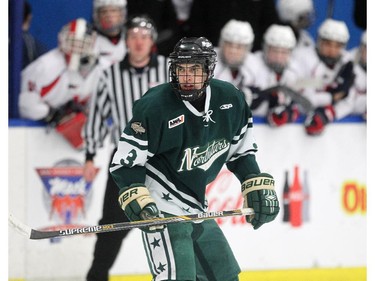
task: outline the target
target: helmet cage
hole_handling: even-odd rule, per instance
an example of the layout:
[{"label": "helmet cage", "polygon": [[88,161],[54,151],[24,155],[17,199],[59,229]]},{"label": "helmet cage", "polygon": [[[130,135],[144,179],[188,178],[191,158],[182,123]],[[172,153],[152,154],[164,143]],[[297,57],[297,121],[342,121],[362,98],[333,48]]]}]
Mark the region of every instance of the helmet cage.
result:
[{"label": "helmet cage", "polygon": [[[281,25],[273,24],[266,31],[263,41],[263,57],[265,62],[268,67],[280,75],[288,65],[292,51],[296,45],[296,39],[292,29],[290,26],[285,26]],[[271,59],[271,51],[272,54],[279,53],[278,58],[279,59],[275,59],[274,54]],[[280,57],[281,50],[284,50],[284,55]],[[280,49],[277,51],[274,49]]]},{"label": "helmet cage", "polygon": [[[271,60],[268,54],[270,46],[265,45],[263,48],[263,57],[264,61],[268,67],[278,74],[282,74],[285,68],[288,66],[289,62],[289,58],[283,63]],[[289,56],[290,57],[291,53]]]},{"label": "helmet cage", "polygon": [[65,25],[61,30],[58,35],[59,48],[64,55],[67,64],[69,69],[73,71],[79,71],[82,76],[86,76],[94,67],[97,61],[97,53],[94,46],[96,39],[97,33],[93,30],[92,25],[88,23],[83,19],[76,19]]},{"label": "helmet cage", "polygon": [[[170,59],[169,73],[171,78],[171,85],[177,96],[186,101],[193,101],[202,96],[210,81],[213,77],[216,64],[216,53],[213,48],[212,43],[203,37],[198,38],[192,37],[194,38],[184,38],[178,43],[169,57]],[[185,64],[197,64],[202,65],[203,72],[206,77],[199,79],[199,83],[202,83],[202,87],[199,89],[183,90],[180,84],[178,72],[178,66]],[[197,79],[196,75],[193,79],[193,84]]]},{"label": "helmet cage", "polygon": [[[193,101],[201,97],[208,85],[213,76],[213,70],[215,66],[212,67],[207,65],[207,60],[203,59],[187,60],[175,60],[171,59],[170,62],[169,72],[171,79],[171,83],[172,87],[177,94],[182,100],[189,101]],[[202,65],[203,69],[202,75],[194,74],[192,81],[192,84],[202,84],[202,87],[199,89],[183,90],[180,85],[179,77],[178,72],[178,65],[183,65],[186,64],[197,64]]]},{"label": "helmet cage", "polygon": [[80,39],[76,38],[75,34],[71,32],[67,32],[67,34],[63,34],[61,35],[65,38],[60,41],[60,48],[64,53],[69,55],[75,53],[73,54],[78,54],[82,56],[88,56],[93,54],[92,50],[95,42],[95,36],[91,35],[86,35],[84,38]]}]

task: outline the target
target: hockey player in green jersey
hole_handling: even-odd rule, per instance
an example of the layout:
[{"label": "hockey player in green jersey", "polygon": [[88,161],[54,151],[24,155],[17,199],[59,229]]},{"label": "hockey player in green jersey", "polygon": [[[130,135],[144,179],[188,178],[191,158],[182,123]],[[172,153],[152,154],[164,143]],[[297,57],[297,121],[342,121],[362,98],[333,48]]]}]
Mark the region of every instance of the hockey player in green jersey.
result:
[{"label": "hockey player in green jersey", "polygon": [[[244,199],[244,206],[254,208],[255,218],[246,217],[256,230],[263,224],[274,220],[280,210],[272,176],[266,173],[261,173],[255,157],[257,146],[252,134],[253,124],[251,112],[245,101],[243,93],[231,84],[212,78],[216,62],[216,54],[210,41],[203,37],[197,38],[181,38],[170,55],[170,82],[152,88],[140,99],[134,103],[133,116],[121,135],[118,145],[118,149],[112,160],[110,172],[120,189],[119,202],[127,217],[131,220],[147,219],[160,216],[181,215],[206,211],[207,205],[205,196],[206,186],[215,179],[224,164],[240,180]],[[199,223],[171,224],[167,226],[144,228],[142,234],[145,250],[153,280],[205,281],[237,281],[240,268],[227,241],[215,220],[207,220]]]}]

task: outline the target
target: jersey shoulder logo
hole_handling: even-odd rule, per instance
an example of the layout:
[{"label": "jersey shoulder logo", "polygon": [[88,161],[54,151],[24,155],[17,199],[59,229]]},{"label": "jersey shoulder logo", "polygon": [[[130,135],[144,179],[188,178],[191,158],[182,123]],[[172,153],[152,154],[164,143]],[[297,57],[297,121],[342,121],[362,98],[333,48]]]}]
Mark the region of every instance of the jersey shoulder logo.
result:
[{"label": "jersey shoulder logo", "polygon": [[137,135],[138,133],[141,134],[142,134],[146,132],[145,128],[143,126],[142,128],[142,123],[140,122],[133,122],[131,125],[131,127]]},{"label": "jersey shoulder logo", "polygon": [[224,110],[229,109],[233,107],[234,106],[230,103],[231,104],[222,104],[220,107],[221,110]]},{"label": "jersey shoulder logo", "polygon": [[175,118],[168,121],[168,128],[170,129],[180,125],[184,123],[184,114],[181,115]]}]

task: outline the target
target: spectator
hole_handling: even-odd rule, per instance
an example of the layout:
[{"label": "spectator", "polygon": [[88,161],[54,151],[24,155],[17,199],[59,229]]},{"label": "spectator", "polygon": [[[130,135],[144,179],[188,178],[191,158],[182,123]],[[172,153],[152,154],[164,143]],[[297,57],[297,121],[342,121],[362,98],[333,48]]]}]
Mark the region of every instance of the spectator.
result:
[{"label": "spectator", "polygon": [[[164,56],[153,54],[152,49],[157,39],[156,27],[152,20],[145,16],[134,16],[127,21],[125,39],[127,47],[127,53],[122,61],[115,63],[103,72],[99,79],[98,86],[93,96],[90,108],[90,113],[85,127],[86,159],[84,169],[84,177],[87,182],[91,182],[95,175],[94,159],[96,152],[102,145],[105,136],[110,131],[112,143],[116,146],[122,130],[131,118],[133,102],[137,100],[151,87],[168,80],[167,60]],[[98,234],[93,255],[93,261],[87,274],[86,281],[108,281],[109,272],[120,250],[123,239],[127,236],[129,230],[116,232]],[[118,204],[118,188],[109,174],[108,175],[105,192],[102,217],[98,223],[105,224],[126,221],[126,218]],[[109,127],[108,120],[112,120],[113,124]],[[131,260],[131,254],[129,254],[129,263]]]},{"label": "spectator", "polygon": [[[245,91],[248,89],[243,86],[252,74],[251,73],[251,58],[252,54],[250,52],[254,38],[254,34],[251,25],[245,21],[240,21],[232,19],[233,20],[228,21],[222,29],[219,42],[219,47],[214,49],[218,55],[217,62],[214,73],[216,79],[224,80],[231,83],[241,90]],[[246,101],[250,104],[250,100]],[[247,95],[248,98],[251,95]]]},{"label": "spectator", "polygon": [[297,105],[293,100],[281,86],[292,89],[295,82],[299,79],[300,71],[299,66],[296,61],[292,59],[292,52],[296,44],[296,40],[292,29],[288,26],[278,25],[274,24],[269,27],[264,35],[263,44],[263,49],[254,53],[248,65],[251,65],[249,78],[246,82],[246,86],[249,88],[251,95],[251,108],[254,116],[267,117],[268,121],[271,126],[280,126],[290,122],[295,122],[299,114],[299,109]]},{"label": "spectator", "polygon": [[98,36],[95,47],[98,51],[100,58],[99,62],[103,68],[110,66],[112,63],[120,61],[124,58],[126,52],[126,48],[124,32],[124,24],[126,20],[126,0],[93,0],[93,18],[94,28],[98,31]]},{"label": "spectator", "polygon": [[306,86],[303,93],[312,103],[315,108],[314,112],[308,115],[305,121],[305,128],[308,135],[318,135],[322,133],[325,127],[329,122],[333,122],[340,115],[337,104],[348,97],[354,81],[353,63],[347,55],[346,46],[350,35],[347,26],[345,22],[332,19],[327,19],[318,28],[317,49],[306,54],[302,62],[306,76],[313,82]]},{"label": "spectator", "polygon": [[22,70],[29,64],[43,54],[47,52],[47,48],[29,32],[32,20],[33,15],[31,6],[28,1],[24,1],[24,13],[22,27],[23,52],[23,59]]},{"label": "spectator", "polygon": [[193,2],[190,13],[190,17],[188,21],[189,31],[189,36],[204,36],[212,42],[216,47],[219,44],[220,32],[223,27],[230,19],[234,19],[249,22],[253,30],[255,36],[252,50],[253,52],[261,49],[261,41],[266,30],[270,25],[279,22],[274,0],[264,0],[260,1],[250,0],[198,0]]},{"label": "spectator", "polygon": [[149,16],[154,22],[156,24],[156,28],[158,32],[158,38],[155,45],[157,53],[164,56],[168,56],[172,50],[174,45],[178,40],[180,38],[178,32],[179,32],[177,19],[176,12],[171,0],[156,1],[154,0],[128,0],[128,12],[129,16],[140,14],[145,14]]},{"label": "spectator", "polygon": [[25,68],[21,74],[21,92],[19,98],[19,109],[21,117],[33,120],[42,120],[47,122],[49,126],[53,127],[60,133],[77,149],[82,148],[83,142],[81,135],[81,129],[86,119],[86,105],[92,93],[99,70],[97,63],[98,56],[94,49],[96,34],[91,25],[83,19],[76,19],[63,26],[58,35],[58,46],[41,56]]}]

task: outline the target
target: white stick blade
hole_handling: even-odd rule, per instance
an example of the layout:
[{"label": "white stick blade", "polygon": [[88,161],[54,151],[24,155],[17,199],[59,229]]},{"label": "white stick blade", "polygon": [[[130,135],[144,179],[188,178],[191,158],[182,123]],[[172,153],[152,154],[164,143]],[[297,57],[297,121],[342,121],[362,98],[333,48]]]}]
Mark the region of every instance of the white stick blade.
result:
[{"label": "white stick blade", "polygon": [[28,236],[26,237],[30,238],[31,232],[31,228],[26,225],[23,223],[18,219],[11,214],[9,214],[8,219],[8,224],[13,227],[16,231],[23,235]]}]

